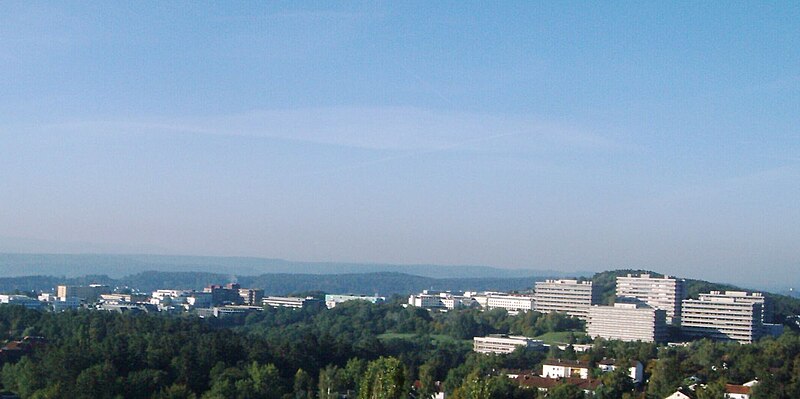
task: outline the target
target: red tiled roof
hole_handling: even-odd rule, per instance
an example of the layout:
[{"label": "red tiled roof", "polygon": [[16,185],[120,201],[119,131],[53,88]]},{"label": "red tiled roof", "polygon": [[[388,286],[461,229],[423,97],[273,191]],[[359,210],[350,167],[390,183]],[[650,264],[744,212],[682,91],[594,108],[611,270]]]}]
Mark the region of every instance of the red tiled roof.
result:
[{"label": "red tiled roof", "polygon": [[751,392],[751,387],[744,386],[742,385],[726,384],[726,393],[743,394],[750,394]]}]

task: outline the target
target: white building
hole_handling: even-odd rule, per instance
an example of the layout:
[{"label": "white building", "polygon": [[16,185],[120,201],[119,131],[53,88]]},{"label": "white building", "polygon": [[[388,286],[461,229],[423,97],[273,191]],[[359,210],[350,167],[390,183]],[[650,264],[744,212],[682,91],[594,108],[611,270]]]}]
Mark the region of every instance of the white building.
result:
[{"label": "white building", "polygon": [[621,276],[617,277],[616,291],[616,297],[627,298],[632,298],[641,301],[654,308],[665,310],[667,315],[667,323],[678,325],[680,322],[682,301],[686,296],[686,291],[685,280],[667,276],[660,278],[653,277],[649,274],[634,275],[629,274],[626,276]]},{"label": "white building", "polygon": [[489,354],[487,353],[506,354],[511,353],[518,348],[543,348],[543,341],[531,339],[523,336],[513,336],[497,334],[493,334],[485,337],[473,337],[473,350],[478,353]]},{"label": "white building", "polygon": [[714,296],[701,296],[698,300],[689,299],[683,300],[683,311],[681,329],[686,336],[699,338],[705,337],[717,340],[728,340],[743,343],[751,343],[759,339],[763,333],[761,303],[748,300],[743,300],[737,296]]},{"label": "white building", "polygon": [[[628,363],[628,375],[636,385],[643,381],[643,375],[644,367],[642,363],[635,360]],[[599,362],[598,362],[597,366],[601,371],[606,372],[612,372],[619,367],[614,359],[605,359]]]},{"label": "white building", "polygon": [[587,334],[592,338],[600,337],[606,339],[612,339],[626,341],[661,342],[667,339],[666,311],[653,308],[642,303],[616,303],[612,306],[592,306],[589,311],[587,326]]},{"label": "white building", "polygon": [[575,377],[583,379],[589,379],[589,374],[590,366],[588,362],[576,360],[556,359],[548,359],[543,362],[543,368],[541,377],[550,378],[566,378]]},{"label": "white building", "polygon": [[271,296],[267,296],[263,298],[262,302],[264,306],[277,307],[298,308],[296,309],[312,306],[323,303],[323,301],[310,297],[291,297]]},{"label": "white building", "polygon": [[520,312],[526,312],[534,310],[535,306],[535,298],[531,295],[512,295],[488,294],[486,298],[486,304],[485,309],[489,310],[501,308],[507,310],[509,314],[517,314]]},{"label": "white building", "polygon": [[726,384],[726,390],[724,398],[727,399],[749,399],[752,393],[752,388],[758,384],[758,380],[754,380],[746,383],[742,385]]},{"label": "white building", "polygon": [[423,308],[430,310],[452,310],[457,308],[470,307],[475,306],[477,303],[473,297],[451,292],[443,292],[424,290],[422,293],[409,296],[408,305]]},{"label": "white building", "polygon": [[759,303],[762,308],[762,324],[770,322],[772,318],[769,303],[763,293],[757,292],[735,291],[711,291],[707,293],[698,294],[700,299],[721,298],[736,298],[737,301],[742,302],[748,302]]},{"label": "white building", "polygon": [[379,303],[385,302],[385,297],[376,296],[356,295],[347,295],[327,294],[325,298],[326,307],[330,309],[330,308],[334,308],[337,304],[348,301],[356,300],[360,300],[369,302],[374,304]]},{"label": "white building", "polygon": [[598,290],[593,286],[591,281],[565,280],[547,280],[543,282],[536,282],[534,295],[535,305],[535,310],[543,313],[556,312],[562,312],[586,320],[588,317],[589,308],[594,304],[598,302],[599,296]]}]

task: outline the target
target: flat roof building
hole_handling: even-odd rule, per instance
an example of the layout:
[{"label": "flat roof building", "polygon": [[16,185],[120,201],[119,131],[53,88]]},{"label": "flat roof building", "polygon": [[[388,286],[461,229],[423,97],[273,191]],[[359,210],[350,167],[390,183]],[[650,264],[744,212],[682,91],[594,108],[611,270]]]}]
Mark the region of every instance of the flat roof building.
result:
[{"label": "flat roof building", "polygon": [[87,302],[93,302],[97,301],[101,294],[110,294],[111,290],[108,285],[96,284],[92,284],[88,286],[77,286],[61,285],[57,286],[57,296],[61,298],[77,297]]},{"label": "flat roof building", "polygon": [[658,342],[667,341],[666,311],[658,309],[639,303],[616,303],[612,306],[592,306],[589,311],[587,326],[587,334],[592,338],[615,339],[625,341]]},{"label": "flat roof building", "polygon": [[617,276],[616,295],[619,298],[630,298],[638,300],[645,303],[653,308],[665,310],[667,317],[667,323],[678,325],[680,322],[682,301],[686,296],[685,280],[667,276],[659,278],[653,277],[649,274],[634,275],[630,274],[626,276]]},{"label": "flat roof building", "polygon": [[301,308],[320,306],[325,306],[322,300],[311,297],[291,297],[271,296],[267,296],[263,298],[262,302],[264,306],[276,307]]},{"label": "flat roof building", "polygon": [[490,354],[488,353],[505,354],[511,353],[518,348],[543,348],[543,341],[537,340],[522,336],[515,336],[500,334],[494,334],[484,337],[473,337],[473,350],[478,353]]},{"label": "flat roof building", "polygon": [[593,285],[591,281],[563,280],[547,280],[543,282],[536,282],[534,294],[535,306],[535,310],[543,313],[556,312],[562,312],[586,320],[588,317],[589,308],[599,301],[599,292]]},{"label": "flat roof building", "polygon": [[506,310],[510,314],[516,314],[520,312],[525,312],[534,310],[535,306],[535,300],[533,295],[512,295],[492,294],[488,294],[486,298],[486,304],[485,308],[489,310],[501,308]]},{"label": "flat roof building", "polygon": [[328,294],[325,297],[326,307],[330,309],[335,307],[339,303],[355,300],[360,300],[369,302],[374,304],[379,303],[385,302],[385,297],[376,296],[356,295],[329,294]]},{"label": "flat roof building", "polygon": [[736,296],[728,296],[715,295],[702,297],[698,299],[687,299],[683,301],[683,311],[681,329],[682,333],[688,337],[699,338],[705,337],[716,340],[736,341],[742,343],[751,343],[759,339],[763,335],[762,312],[762,304]]}]

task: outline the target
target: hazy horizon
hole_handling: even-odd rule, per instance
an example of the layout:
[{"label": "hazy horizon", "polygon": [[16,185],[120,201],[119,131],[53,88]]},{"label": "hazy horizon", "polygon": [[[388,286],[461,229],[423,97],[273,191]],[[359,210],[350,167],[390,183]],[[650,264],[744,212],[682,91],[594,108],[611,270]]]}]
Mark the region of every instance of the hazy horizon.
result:
[{"label": "hazy horizon", "polygon": [[800,4],[674,4],[405,2],[399,3],[99,3],[1,2],[0,7],[0,215],[0,251],[45,252],[49,249],[274,258],[305,261],[401,264],[484,265],[503,268],[569,270],[643,268],[680,276],[758,286],[799,283],[800,247]]}]

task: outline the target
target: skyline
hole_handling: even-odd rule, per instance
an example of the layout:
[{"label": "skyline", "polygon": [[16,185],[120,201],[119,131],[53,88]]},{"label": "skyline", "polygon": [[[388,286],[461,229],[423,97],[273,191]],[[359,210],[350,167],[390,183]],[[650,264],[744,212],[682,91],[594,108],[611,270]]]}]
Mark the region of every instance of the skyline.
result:
[{"label": "skyline", "polygon": [[576,271],[639,267],[676,275],[719,281],[796,284],[800,257],[800,53],[800,4],[719,4],[642,5],[509,3],[498,7],[477,3],[311,3],[295,4],[93,3],[77,4],[5,2],[0,5],[0,159],[0,249],[59,248],[87,251],[282,258],[298,261],[470,265]]}]

